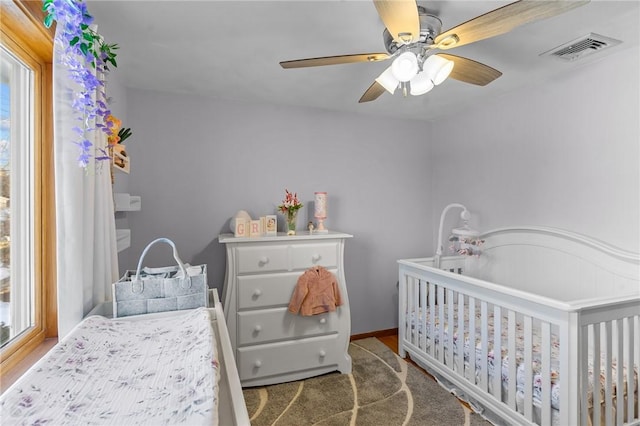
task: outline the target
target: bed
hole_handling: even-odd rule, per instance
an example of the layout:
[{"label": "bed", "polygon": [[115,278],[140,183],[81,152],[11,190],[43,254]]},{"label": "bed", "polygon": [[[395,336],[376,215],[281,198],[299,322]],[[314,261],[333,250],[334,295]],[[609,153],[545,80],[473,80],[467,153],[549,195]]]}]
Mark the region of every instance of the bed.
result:
[{"label": "bed", "polygon": [[212,291],[213,307],[135,316],[113,319],[98,315],[89,315],[9,388],[0,398],[0,418],[10,424],[156,424],[250,425],[232,352],[221,305],[216,293]]},{"label": "bed", "polygon": [[640,355],[640,256],[614,248],[599,241],[563,230],[533,227],[500,228],[482,235],[483,244],[480,256],[450,256],[441,258],[439,267],[435,268],[435,258],[399,259],[399,353],[403,358],[407,355],[437,378],[441,384],[468,402],[494,424],[583,425],[640,424],[638,398]]}]

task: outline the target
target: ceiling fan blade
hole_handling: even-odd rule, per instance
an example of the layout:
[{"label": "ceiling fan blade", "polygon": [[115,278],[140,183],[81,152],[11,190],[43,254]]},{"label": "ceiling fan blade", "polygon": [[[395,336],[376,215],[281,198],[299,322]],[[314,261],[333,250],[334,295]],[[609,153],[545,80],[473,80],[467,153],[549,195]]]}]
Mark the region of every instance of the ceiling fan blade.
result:
[{"label": "ceiling fan blade", "polygon": [[280,62],[281,67],[286,69],[293,68],[297,68],[321,66],[363,62],[374,62],[384,60],[390,57],[387,53],[367,53],[363,54],[358,54],[335,56],[313,58],[285,61]]},{"label": "ceiling fan blade", "polygon": [[558,0],[549,1],[529,0],[521,0],[494,10],[463,23],[437,36],[434,43],[441,49],[446,49],[460,46],[506,33],[521,25],[538,20],[548,18],[565,12],[588,3],[589,0],[570,1]]},{"label": "ceiling fan blade", "polygon": [[375,81],[367,90],[362,96],[359,101],[359,103],[369,102],[375,100],[385,92],[385,88],[376,81]]},{"label": "ceiling fan blade", "polygon": [[454,67],[449,77],[460,81],[481,86],[485,86],[502,75],[501,72],[491,67],[470,59],[454,55],[439,53],[437,55],[454,62]]},{"label": "ceiling fan blade", "polygon": [[420,26],[418,10],[416,0],[373,0],[379,15],[385,26],[395,41],[399,43],[411,43],[417,41],[420,36]]}]

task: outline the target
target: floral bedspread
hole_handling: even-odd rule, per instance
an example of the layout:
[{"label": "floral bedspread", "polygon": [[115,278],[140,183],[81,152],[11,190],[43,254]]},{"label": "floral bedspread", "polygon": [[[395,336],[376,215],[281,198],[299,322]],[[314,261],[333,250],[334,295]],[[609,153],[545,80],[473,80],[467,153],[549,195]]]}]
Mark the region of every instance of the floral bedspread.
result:
[{"label": "floral bedspread", "polygon": [[12,425],[69,424],[97,425],[164,424],[218,424],[218,389],[219,367],[214,335],[209,310],[201,308],[168,317],[135,321],[114,320],[98,316],[88,317],[81,323],[0,397],[0,417],[3,423]]}]

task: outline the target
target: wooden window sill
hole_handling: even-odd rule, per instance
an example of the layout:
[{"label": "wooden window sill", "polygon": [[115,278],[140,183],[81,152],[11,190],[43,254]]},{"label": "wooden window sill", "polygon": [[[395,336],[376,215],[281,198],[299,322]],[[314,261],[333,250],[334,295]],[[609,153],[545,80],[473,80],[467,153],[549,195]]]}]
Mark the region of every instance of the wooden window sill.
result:
[{"label": "wooden window sill", "polygon": [[41,343],[28,355],[14,366],[14,367],[7,371],[2,371],[0,383],[0,393],[3,393],[16,381],[34,364],[40,359],[57,343],[58,339],[56,338],[47,338]]}]

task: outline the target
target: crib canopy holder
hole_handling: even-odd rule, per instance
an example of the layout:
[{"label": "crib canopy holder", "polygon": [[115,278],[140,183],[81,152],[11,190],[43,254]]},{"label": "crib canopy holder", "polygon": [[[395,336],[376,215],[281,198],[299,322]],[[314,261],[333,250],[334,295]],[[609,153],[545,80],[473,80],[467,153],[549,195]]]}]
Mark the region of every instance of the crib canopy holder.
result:
[{"label": "crib canopy holder", "polygon": [[459,254],[480,255],[479,245],[481,241],[477,239],[480,233],[469,226],[468,222],[470,218],[470,212],[463,204],[457,203],[451,203],[444,208],[441,214],[438,235],[438,241],[436,249],[436,254],[434,259],[435,263],[434,267],[439,267],[440,261],[443,251],[443,242],[442,244],[443,234],[444,220],[448,211],[454,208],[462,209],[460,214],[460,218],[463,222],[462,227],[452,229],[451,234],[448,239],[452,244],[452,250]]}]

